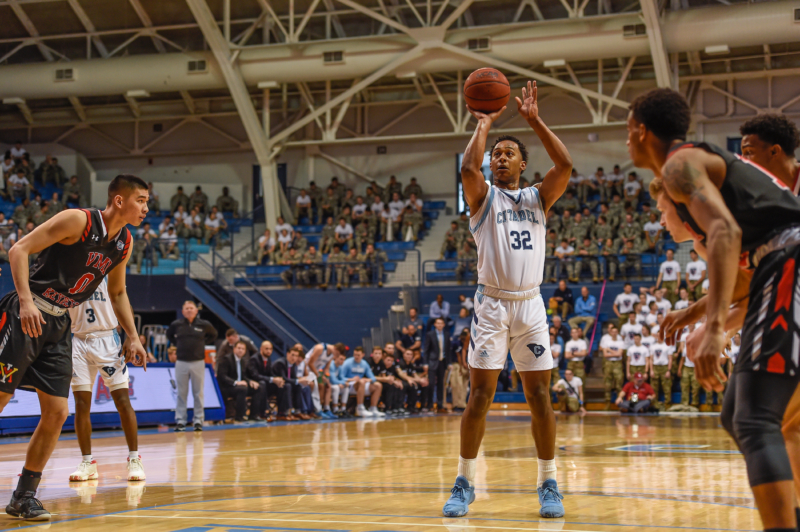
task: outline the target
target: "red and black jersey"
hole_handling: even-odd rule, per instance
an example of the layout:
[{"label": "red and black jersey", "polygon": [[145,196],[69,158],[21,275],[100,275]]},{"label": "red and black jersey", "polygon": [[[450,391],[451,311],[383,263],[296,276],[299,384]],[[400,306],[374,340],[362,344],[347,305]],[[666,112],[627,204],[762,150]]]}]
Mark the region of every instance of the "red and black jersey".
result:
[{"label": "red and black jersey", "polygon": [[116,236],[108,235],[100,211],[96,209],[83,209],[87,218],[87,223],[80,240],[70,246],[56,243],[42,251],[30,269],[29,285],[32,293],[62,308],[73,308],[92,296],[104,277],[125,259],[131,251],[132,235],[125,225]]},{"label": "red and black jersey", "polygon": [[[721,187],[720,192],[726,205],[742,230],[741,248],[743,253],[751,252],[787,228],[800,225],[800,201],[788,187],[760,166],[711,144],[687,142],[674,146],[670,151],[670,156],[682,148],[699,148],[721,157],[726,163],[726,175]],[[704,245],[706,236],[692,217],[686,205],[676,202],[677,214],[696,233],[701,236]]]}]

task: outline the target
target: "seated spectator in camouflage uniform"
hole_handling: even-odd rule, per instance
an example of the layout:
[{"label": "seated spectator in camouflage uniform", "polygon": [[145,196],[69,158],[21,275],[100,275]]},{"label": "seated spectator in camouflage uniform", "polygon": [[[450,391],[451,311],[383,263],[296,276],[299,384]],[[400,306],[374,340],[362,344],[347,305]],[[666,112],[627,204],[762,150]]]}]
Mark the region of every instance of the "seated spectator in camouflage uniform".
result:
[{"label": "seated spectator in camouflage uniform", "polygon": [[160,204],[159,197],[158,193],[154,190],[154,186],[152,182],[148,182],[148,199],[147,204],[150,211],[157,213],[160,211]]},{"label": "seated spectator in camouflage uniform", "polygon": [[477,251],[472,248],[468,243],[464,242],[461,249],[458,253],[457,257],[459,262],[456,271],[456,277],[459,284],[463,284],[468,274],[474,275],[477,280],[477,264],[478,258]]},{"label": "seated spectator in camouflage uniform", "polygon": [[459,217],[458,222],[459,226],[466,232],[468,232],[470,227],[470,224],[469,219],[466,213],[461,213]]},{"label": "seated spectator in camouflage uniform", "polygon": [[572,264],[574,252],[575,251],[573,247],[569,246],[566,238],[562,238],[560,245],[554,251],[555,256],[558,258],[558,271],[556,276],[560,278],[562,274],[567,273],[568,276]]},{"label": "seated spectator in camouflage uniform", "polygon": [[398,198],[402,198],[403,188],[401,184],[397,181],[395,176],[391,175],[388,183],[384,189],[384,201],[389,202],[393,197],[395,193],[398,194]]},{"label": "seated spectator in camouflage uniform", "polygon": [[389,260],[387,254],[382,250],[376,250],[372,244],[368,244],[365,252],[362,257],[365,262],[359,270],[359,276],[361,284],[369,284],[369,279],[376,274],[378,281],[378,286],[382,288],[383,284],[384,266]]},{"label": "seated spectator in camouflage uniform", "polygon": [[337,218],[339,211],[339,203],[337,198],[333,189],[329,188],[325,191],[325,195],[321,198],[317,212],[317,223],[320,224],[326,219],[330,217]]},{"label": "seated spectator in camouflage uniform", "polygon": [[222,195],[219,196],[216,201],[216,208],[222,213],[231,213],[235,219],[239,217],[238,209],[238,201],[229,195],[229,191],[228,187],[223,187],[222,191]]},{"label": "seated spectator in camouflage uniform", "polygon": [[543,282],[555,282],[555,277],[554,273],[558,262],[555,256],[555,250],[557,246],[557,236],[555,231],[551,229],[547,232],[546,241],[545,260]]},{"label": "seated spectator in camouflage uniform", "polygon": [[337,244],[343,249],[345,245],[349,249],[355,249],[353,241],[354,232],[352,227],[345,218],[340,218],[339,222],[334,231]]},{"label": "seated spectator in camouflage uniform", "polygon": [[209,201],[207,196],[202,190],[201,186],[198,185],[190,198],[190,210],[196,208],[199,213],[205,213],[208,208],[208,203]]},{"label": "seated spectator in camouflage uniform", "polygon": [[50,211],[53,215],[57,214],[65,209],[64,204],[59,200],[59,196],[58,192],[54,192],[49,202],[50,207]]},{"label": "seated spectator in camouflage uniform", "polygon": [[305,252],[308,247],[308,240],[304,237],[299,229],[295,229],[293,238],[291,243],[291,247],[297,250],[297,254],[301,255]]},{"label": "seated spectator in camouflage uniform", "polygon": [[570,210],[571,212],[575,212],[579,210],[579,203],[577,199],[576,199],[571,191],[568,190],[563,198],[562,207],[565,210]]},{"label": "seated spectator in camouflage uniform", "polygon": [[582,242],[577,246],[574,261],[568,264],[569,276],[572,282],[578,282],[582,271],[588,267],[591,271],[594,283],[599,282],[599,259],[600,251],[597,245],[593,242],[589,236],[585,236]]},{"label": "seated spectator in camouflage uniform", "polygon": [[264,257],[267,257],[267,261],[271,260],[272,255],[275,249],[275,239],[271,236],[271,232],[269,229],[265,229],[264,234],[258,239],[257,262],[260,266],[264,261]]},{"label": "seated spectator in camouflage uniform", "polygon": [[294,280],[294,282],[299,282],[303,270],[301,262],[302,258],[294,248],[290,248],[287,253],[284,254],[282,258],[282,264],[291,267],[281,273],[281,277],[287,288],[291,288]]},{"label": "seated spectator in camouflage uniform", "polygon": [[65,171],[58,163],[58,159],[47,154],[46,160],[41,163],[39,169],[41,173],[41,180],[43,185],[50,181],[51,181],[59,188],[63,186],[67,179]]},{"label": "seated spectator in camouflage uniform", "polygon": [[322,229],[320,240],[320,252],[323,254],[328,254],[332,249],[336,241],[335,227],[332,217],[328,217],[326,225]]},{"label": "seated spectator in camouflage uniform", "polygon": [[349,207],[351,213],[353,208],[356,204],[356,201],[354,195],[353,189],[346,189],[345,194],[340,200],[340,206],[343,210],[345,207]]},{"label": "seated spectator in camouflage uniform", "polygon": [[159,246],[162,257],[165,259],[171,258],[176,260],[180,258],[180,253],[177,234],[173,225],[169,225],[164,233],[162,233],[159,238]]},{"label": "seated spectator in camouflage uniform", "polygon": [[151,232],[145,232],[142,237],[137,239],[134,244],[134,263],[136,267],[137,273],[141,273],[143,259],[147,258],[150,260],[153,267],[158,267],[158,261],[157,244]]},{"label": "seated spectator in camouflage uniform", "polygon": [[352,226],[352,222],[351,209],[349,205],[344,205],[340,210],[339,219],[345,219],[346,223]]},{"label": "seated spectator in camouflage uniform", "polygon": [[53,217],[55,214],[51,212],[49,202],[43,202],[40,210],[34,214],[33,221],[36,226],[38,226],[44,223]]},{"label": "seated spectator in camouflage uniform", "polygon": [[421,212],[417,211],[413,207],[408,206],[404,209],[402,229],[402,240],[407,241],[415,241],[418,239],[418,235],[424,222]]},{"label": "seated spectator in camouflage uniform", "polygon": [[[345,287],[349,287],[351,278],[359,272],[359,268],[363,267],[364,260],[364,256],[357,251],[354,246],[349,248],[349,253],[346,257],[347,262],[341,282],[342,283],[337,284],[337,290],[340,284]],[[337,281],[338,279],[338,273],[337,275]]]},{"label": "seated spectator in camouflage uniform", "polygon": [[[600,181],[596,173],[586,176],[578,185],[578,196],[581,203],[587,203],[589,198],[593,196],[597,192],[600,185]],[[602,174],[602,169],[598,172]]]},{"label": "seated spectator in camouflage uniform", "polygon": [[28,198],[23,198],[21,205],[16,206],[11,219],[16,223],[18,227],[23,228],[29,220],[32,220],[37,211],[36,205],[31,202]]},{"label": "seated spectator in camouflage uniform", "polygon": [[440,260],[444,259],[447,253],[452,252],[458,253],[462,247],[466,235],[463,229],[459,225],[457,221],[451,221],[451,228],[446,233],[445,238],[440,251]]},{"label": "seated spectator in camouflage uniform", "polygon": [[410,197],[412,194],[419,198],[423,195],[421,186],[417,182],[416,177],[411,177],[409,184],[405,188],[402,194],[406,197]]},{"label": "seated spectator in camouflage uniform", "polygon": [[582,214],[579,212],[574,215],[572,226],[565,234],[568,241],[571,246],[576,246],[583,242],[584,237],[589,234],[591,223],[583,218]]},{"label": "seated spectator in camouflage uniform", "polygon": [[642,261],[641,254],[643,251],[643,245],[641,240],[637,239],[638,240],[629,240],[624,244],[618,253],[625,259],[624,268],[624,273],[627,280],[628,277],[628,268],[633,267],[639,280],[642,280]]},{"label": "seated spectator in camouflage uniform", "polygon": [[324,270],[322,254],[317,252],[316,248],[314,246],[310,246],[307,251],[303,254],[302,261],[306,268],[302,271],[302,282],[307,287],[311,287],[317,284],[323,284],[324,278],[323,270]]},{"label": "seated spectator in camouflage uniform", "polygon": [[334,176],[331,180],[331,182],[328,188],[334,191],[334,195],[336,196],[338,205],[341,205],[342,201],[346,195],[346,186],[338,182],[338,177]]},{"label": "seated spectator in camouflage uniform", "polygon": [[369,221],[366,219],[362,219],[361,223],[355,228],[355,246],[357,250],[361,251],[365,245],[370,245],[374,244],[374,238],[369,226]]},{"label": "seated spectator in camouflage uniform", "polygon": [[337,286],[337,290],[341,290],[342,282],[345,272],[345,263],[347,262],[348,258],[346,254],[342,253],[341,248],[338,244],[333,244],[333,250],[329,255],[327,260],[328,266],[325,272],[325,281],[323,287],[327,287],[330,283],[330,279],[335,267]]},{"label": "seated spectator in camouflage uniform", "polygon": [[604,246],[606,241],[610,239],[613,240],[615,236],[615,230],[609,225],[605,216],[602,215],[598,217],[597,222],[594,226],[591,232],[592,240],[600,247]]},{"label": "seated spectator in camouflage uniform", "polygon": [[177,210],[179,205],[183,206],[184,210],[188,212],[190,209],[190,199],[184,192],[182,186],[178,186],[176,194],[173,195],[170,200],[170,211],[174,213]]},{"label": "seated spectator in camouflage uniform", "polygon": [[566,208],[561,215],[561,228],[558,233],[563,237],[571,230],[574,220],[571,213],[573,212]]},{"label": "seated spectator in camouflage uniform", "polygon": [[633,216],[630,214],[625,214],[625,220],[619,228],[618,233],[619,237],[617,243],[620,244],[624,244],[630,241],[635,241],[641,239],[643,231],[641,226],[633,220]]},{"label": "seated spectator in camouflage uniform", "polygon": [[[312,200],[312,205],[314,209],[319,210],[321,200],[324,196],[324,193],[322,189],[318,187],[314,181],[309,182],[308,194]],[[310,216],[308,220],[311,220]]]},{"label": "seated spectator in camouflage uniform", "polygon": [[179,237],[188,239],[192,238],[196,238],[199,244],[201,242],[204,233],[203,226],[203,218],[196,209],[192,209],[189,214],[183,217],[178,228],[178,233]]}]

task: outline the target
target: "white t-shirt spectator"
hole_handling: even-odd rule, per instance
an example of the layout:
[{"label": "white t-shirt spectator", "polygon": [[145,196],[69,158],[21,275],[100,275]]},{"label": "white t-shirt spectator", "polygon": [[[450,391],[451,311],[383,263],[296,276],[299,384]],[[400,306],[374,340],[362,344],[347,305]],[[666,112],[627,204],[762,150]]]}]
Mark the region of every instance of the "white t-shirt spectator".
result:
[{"label": "white t-shirt spectator", "polygon": [[632,324],[628,322],[623,325],[620,330],[620,334],[623,338],[625,347],[627,349],[634,345],[634,334],[641,334],[642,330],[642,326],[638,324]]},{"label": "white t-shirt spectator", "polygon": [[173,219],[174,223],[176,226],[180,224],[184,218],[186,218],[191,217],[189,213],[185,211],[184,212],[176,211],[173,214]]},{"label": "white t-shirt spectator", "polygon": [[652,358],[652,365],[657,366],[665,366],[669,364],[669,356],[674,352],[674,348],[663,343],[654,343],[650,348],[650,355]]},{"label": "white t-shirt spectator", "polygon": [[198,214],[193,217],[191,215],[187,215],[184,219],[184,224],[188,227],[201,227],[203,220],[201,215]]},{"label": "white t-shirt spectator", "polygon": [[685,359],[684,364],[685,367],[695,367],[693,361],[689,360],[687,356],[686,341],[691,331],[688,330],[688,326],[682,331],[679,342],[682,344],[681,351],[682,355]]},{"label": "white t-shirt spectator", "polygon": [[704,290],[708,291],[709,287],[710,280],[707,278],[702,282],[701,287],[701,289]]},{"label": "white t-shirt spectator", "polygon": [[467,296],[463,302],[461,302],[461,307],[465,308],[469,311],[472,312],[474,308],[474,302],[472,298],[468,297]]},{"label": "white t-shirt spectator", "polygon": [[15,165],[13,159],[10,159],[7,164],[4,160],[2,163],[2,172],[4,175],[10,173],[13,169]]},{"label": "white t-shirt spectator", "polygon": [[362,203],[363,204],[355,204],[352,209],[353,215],[360,216],[361,216],[365,213],[367,209],[367,205]]},{"label": "white t-shirt spectator", "polygon": [[559,247],[555,248],[554,254],[555,253],[559,253],[567,255],[571,254],[575,251],[573,247],[568,245],[564,248],[563,245],[559,245]]},{"label": "white t-shirt spectator", "polygon": [[335,229],[335,234],[340,237],[347,239],[351,238],[353,235],[353,229],[351,225],[346,223],[344,226],[337,225]]},{"label": "white t-shirt spectator", "polygon": [[571,382],[567,383],[567,381],[563,378],[558,381],[557,386],[561,386],[566,393],[567,396],[573,398],[579,398],[578,390],[583,384],[581,379],[577,376],[573,376]]},{"label": "white t-shirt spectator", "polygon": [[662,276],[662,281],[667,282],[673,281],[677,281],[678,275],[681,271],[680,265],[677,261],[673,260],[663,262],[660,266],[660,271],[663,275]]},{"label": "white t-shirt spectator", "polygon": [[16,148],[16,146],[12,146],[10,150],[12,158],[22,158],[27,151],[24,147]]},{"label": "white t-shirt spectator", "polygon": [[219,217],[215,217],[213,220],[209,217],[206,217],[204,224],[207,228],[216,229],[220,228],[220,221]]},{"label": "white t-shirt spectator", "polygon": [[656,238],[659,232],[663,230],[661,224],[657,222],[647,222],[643,227],[644,231],[648,233],[651,238]]},{"label": "white t-shirt spectator", "polygon": [[617,307],[618,311],[622,314],[627,314],[633,311],[634,306],[638,301],[638,297],[632,293],[630,294],[623,293],[616,296],[614,303]]},{"label": "white t-shirt spectator", "polygon": [[681,310],[689,307],[689,302],[690,301],[681,299],[682,300],[679,300],[675,303],[674,308],[676,310]]},{"label": "white t-shirt spectator", "polygon": [[562,350],[561,345],[556,342],[557,343],[551,344],[551,351],[552,357],[554,361],[554,365],[558,366],[558,361],[560,357],[561,353]]},{"label": "white t-shirt spectator", "polygon": [[627,196],[633,196],[638,195],[642,187],[640,183],[636,180],[632,181],[626,181],[624,185],[624,190]]},{"label": "white t-shirt spectator", "polygon": [[665,299],[660,300],[662,301],[655,301],[658,309],[658,313],[665,315],[672,310],[672,305],[670,301]]},{"label": "white t-shirt spectator", "polygon": [[25,186],[29,186],[30,184],[27,178],[23,176],[20,178],[17,174],[13,174],[9,177],[8,182],[14,190],[23,190]]},{"label": "white t-shirt spectator", "polygon": [[649,308],[650,303],[656,300],[655,296],[654,296],[648,292],[644,292],[645,298],[645,305]]},{"label": "white t-shirt spectator", "polygon": [[291,234],[282,232],[278,237],[278,242],[284,244],[291,244],[293,238]]},{"label": "white t-shirt spectator", "polygon": [[294,232],[293,228],[290,224],[286,223],[281,224],[277,225],[276,224],[275,231],[276,234],[280,234],[282,230],[286,229],[288,233],[293,236]]},{"label": "white t-shirt spectator", "polygon": [[391,210],[388,211],[384,210],[380,212],[381,221],[389,223],[387,222],[393,221],[396,216]]},{"label": "white t-shirt spectator", "polygon": [[655,337],[658,333],[660,329],[660,325],[657,323],[650,327],[651,334]]},{"label": "white t-shirt spectator", "polygon": [[636,323],[640,325],[645,325],[646,323],[647,318],[647,314],[638,313],[636,316]]},{"label": "white t-shirt spectator", "polygon": [[701,260],[688,262],[686,266],[686,271],[688,276],[688,280],[695,281],[700,280],[704,271],[706,271],[707,267],[705,262]]},{"label": "white t-shirt spectator", "polygon": [[171,221],[168,222],[163,220],[159,226],[158,230],[160,234],[165,234],[167,231],[168,227],[176,225],[175,224],[175,222]]},{"label": "white t-shirt spectator", "polygon": [[658,311],[654,314],[649,312],[648,313],[645,319],[645,324],[649,327],[657,323],[657,319],[659,314]]},{"label": "white t-shirt spectator", "polygon": [[656,339],[652,334],[648,336],[642,336],[641,341],[642,345],[649,349],[656,343]]},{"label": "white t-shirt spectator", "polygon": [[569,184],[572,186],[576,186],[581,183],[587,179],[585,177],[579,174],[575,174],[577,175],[571,175],[569,179]]},{"label": "white t-shirt spectator", "polygon": [[[138,238],[142,238],[144,237],[145,229],[142,227],[140,227],[136,229],[136,236],[138,240]],[[152,228],[147,232],[154,238],[158,238],[158,233],[154,230]]]},{"label": "white t-shirt spectator", "polygon": [[159,240],[163,243],[167,245],[178,242],[178,238],[177,234],[173,231],[171,235],[169,232],[164,232],[160,235]]},{"label": "white t-shirt spectator", "polygon": [[403,211],[405,204],[401,199],[397,201],[393,201],[389,203],[389,207],[393,217],[395,218],[400,215]]},{"label": "white t-shirt spectator", "polygon": [[627,349],[627,355],[630,361],[630,365],[635,366],[642,366],[646,365],[646,360],[649,355],[649,350],[646,346],[642,345],[639,346],[633,345]]},{"label": "white t-shirt spectator", "polygon": [[259,241],[259,246],[263,246],[265,250],[266,249],[269,249],[275,246],[275,241],[274,237],[270,236],[268,239],[265,235],[263,235],[259,238],[258,243]]},{"label": "white t-shirt spectator", "polygon": [[731,361],[735,364],[739,354],[741,346],[739,345],[735,345],[731,342],[731,348],[725,350],[726,354],[731,360]]},{"label": "white t-shirt spectator", "polygon": [[3,240],[3,245],[5,249],[5,250],[9,250],[14,243],[16,242],[17,238],[17,233],[16,231],[12,229],[9,233],[7,237]]},{"label": "white t-shirt spectator", "polygon": [[375,215],[380,215],[384,208],[384,204],[381,200],[380,202],[373,202],[370,208]]},{"label": "white t-shirt spectator", "polygon": [[296,205],[299,207],[309,207],[311,204],[312,200],[310,196],[306,195],[305,197],[299,195],[296,199]]},{"label": "white t-shirt spectator", "polygon": [[625,175],[622,173],[614,173],[613,171],[605,176],[607,182],[616,183],[625,180]]},{"label": "white t-shirt spectator", "polygon": [[623,352],[626,347],[624,342],[621,336],[617,335],[617,340],[613,340],[610,335],[604,335],[605,341],[605,345],[603,345],[603,341],[601,339],[601,347],[612,350],[614,353],[609,357],[604,359],[611,361],[616,361],[621,360]]},{"label": "white t-shirt spectator", "polygon": [[[580,351],[588,351],[586,341],[583,339],[579,339],[577,340],[571,340],[566,343],[565,348],[565,352],[572,353],[576,353]],[[583,361],[586,355],[578,357],[579,356],[574,356],[569,360],[574,361]]]},{"label": "white t-shirt spectator", "polygon": [[[421,210],[423,207],[423,200],[418,198],[415,202],[415,205],[416,209]],[[404,202],[405,207],[406,206],[410,206],[411,204],[411,200],[409,199]]]}]

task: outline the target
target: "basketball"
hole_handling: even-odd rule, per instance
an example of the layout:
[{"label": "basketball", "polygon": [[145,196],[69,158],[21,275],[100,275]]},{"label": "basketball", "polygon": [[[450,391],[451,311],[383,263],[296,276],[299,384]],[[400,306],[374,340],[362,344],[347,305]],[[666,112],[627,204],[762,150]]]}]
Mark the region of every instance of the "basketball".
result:
[{"label": "basketball", "polygon": [[504,74],[493,68],[481,68],[471,73],[464,84],[464,96],[469,107],[475,110],[487,113],[496,112],[506,105],[510,97],[510,86],[508,81]]}]

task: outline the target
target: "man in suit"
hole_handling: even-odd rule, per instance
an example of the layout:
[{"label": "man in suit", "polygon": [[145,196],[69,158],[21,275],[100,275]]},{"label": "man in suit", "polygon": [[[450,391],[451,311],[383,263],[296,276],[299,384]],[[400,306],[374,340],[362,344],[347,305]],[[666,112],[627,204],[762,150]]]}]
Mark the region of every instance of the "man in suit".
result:
[{"label": "man in suit", "polygon": [[434,320],[434,328],[425,335],[424,350],[429,366],[429,378],[428,397],[424,406],[433,410],[433,394],[436,389],[438,405],[437,413],[447,413],[445,406],[445,376],[446,370],[450,363],[451,343],[449,336],[444,330],[445,322],[443,318],[439,317]]},{"label": "man in suit", "polygon": [[303,420],[313,419],[311,415],[301,411],[313,408],[311,404],[310,381],[305,375],[298,374],[297,365],[302,359],[302,353],[298,348],[292,347],[286,352],[286,357],[279,359],[272,365],[273,375],[283,377],[287,383],[291,384],[291,404],[293,408],[293,416]]},{"label": "man in suit", "polygon": [[258,382],[247,379],[247,346],[245,342],[240,340],[234,347],[233,352],[221,358],[218,363],[217,376],[221,392],[224,400],[233,398],[235,402],[235,422],[242,422],[246,420],[245,413],[247,409],[247,395],[255,395],[260,386]]},{"label": "man in suit", "polygon": [[265,417],[268,422],[272,420],[266,414],[268,397],[277,396],[278,412],[278,420],[285,421],[293,421],[298,419],[291,415],[292,401],[291,397],[292,389],[292,384],[287,382],[285,378],[274,372],[270,358],[273,352],[273,346],[271,342],[263,341],[258,354],[250,357],[247,366],[247,378],[258,383],[259,387],[255,395],[251,409],[251,414],[254,413],[258,416]]}]

